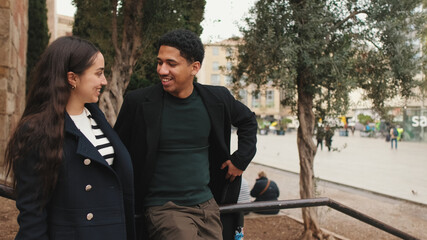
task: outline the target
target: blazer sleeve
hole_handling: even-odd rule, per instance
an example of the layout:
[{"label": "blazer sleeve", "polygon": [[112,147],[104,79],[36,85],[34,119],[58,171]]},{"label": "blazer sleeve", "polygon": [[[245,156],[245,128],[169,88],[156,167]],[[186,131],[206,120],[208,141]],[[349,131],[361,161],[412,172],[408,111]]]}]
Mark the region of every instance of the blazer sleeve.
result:
[{"label": "blazer sleeve", "polygon": [[19,240],[22,239],[28,240],[35,239],[42,240],[49,239],[48,234],[47,211],[45,207],[41,205],[41,189],[40,191],[41,182],[40,177],[35,170],[35,168],[38,158],[34,153],[20,160],[15,167],[16,189],[16,205],[19,211],[18,218],[19,229],[15,239]]},{"label": "blazer sleeve", "polygon": [[230,98],[229,103],[231,107],[230,110],[231,124],[237,128],[238,144],[237,150],[231,154],[230,160],[232,161],[233,165],[242,170],[245,170],[255,155],[256,151],[257,133],[257,123],[255,115],[249,108],[239,101],[234,98],[227,90],[227,94],[228,94]]}]

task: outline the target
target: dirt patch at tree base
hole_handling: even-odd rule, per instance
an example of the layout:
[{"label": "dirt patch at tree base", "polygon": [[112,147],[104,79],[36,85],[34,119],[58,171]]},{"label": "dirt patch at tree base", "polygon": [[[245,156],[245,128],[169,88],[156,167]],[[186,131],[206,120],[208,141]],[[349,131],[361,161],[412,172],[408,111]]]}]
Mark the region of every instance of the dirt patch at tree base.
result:
[{"label": "dirt patch at tree base", "polygon": [[0,197],[0,240],[9,240],[14,239],[15,236],[18,229],[18,225],[16,219],[18,214],[18,210],[17,210],[15,205],[15,201],[10,200],[2,197]]},{"label": "dirt patch at tree base", "polygon": [[303,225],[296,221],[286,216],[270,216],[266,217],[263,216],[259,217],[255,217],[245,218],[244,229],[244,239],[257,240],[277,239],[290,240],[299,240],[301,237],[304,229]]},{"label": "dirt patch at tree base", "polygon": [[[302,237],[304,230],[303,223],[291,217],[284,215],[267,216],[259,215],[251,215],[246,217],[245,216],[244,229],[244,239],[255,240],[267,240],[271,239],[290,240],[298,240]],[[338,235],[327,230],[323,229],[324,233],[332,237],[329,239],[342,240],[346,240],[347,238]]]}]

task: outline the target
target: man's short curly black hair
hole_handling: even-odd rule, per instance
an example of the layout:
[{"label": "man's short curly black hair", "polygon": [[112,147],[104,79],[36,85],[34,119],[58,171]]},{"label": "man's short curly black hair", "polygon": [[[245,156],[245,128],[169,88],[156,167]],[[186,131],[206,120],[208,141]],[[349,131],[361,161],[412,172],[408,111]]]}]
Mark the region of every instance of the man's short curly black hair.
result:
[{"label": "man's short curly black hair", "polygon": [[163,45],[173,47],[179,50],[182,57],[184,57],[187,61],[191,63],[197,61],[201,64],[204,58],[204,48],[202,43],[200,39],[196,34],[191,31],[184,29],[176,29],[178,30],[173,30],[163,35],[159,40],[158,45],[158,49]]}]

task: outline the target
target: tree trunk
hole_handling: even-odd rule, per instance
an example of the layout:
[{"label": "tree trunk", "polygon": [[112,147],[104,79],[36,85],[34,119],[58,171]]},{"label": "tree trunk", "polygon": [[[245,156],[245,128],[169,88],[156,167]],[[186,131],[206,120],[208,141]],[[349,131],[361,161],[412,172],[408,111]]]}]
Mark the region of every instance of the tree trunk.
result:
[{"label": "tree trunk", "polygon": [[[309,76],[304,72],[299,74],[297,79],[298,85],[298,113],[297,113],[300,124],[298,130],[297,141],[300,163],[300,193],[301,199],[315,198],[314,172],[313,167],[314,157],[316,153],[316,146],[313,140],[313,133],[315,121],[315,118],[313,110],[313,94],[303,89],[307,89],[307,83]],[[316,209],[311,207],[312,208],[302,208],[302,215],[304,223],[304,227],[305,231],[302,239],[326,239],[320,228],[318,222]]]},{"label": "tree trunk", "polygon": [[[114,0],[112,3],[112,41],[115,51],[114,63],[112,64],[111,71],[111,78],[103,93],[100,98],[99,104],[100,108],[104,111],[106,118],[112,126],[115,122],[123,101],[123,95],[130,81],[134,66],[141,52],[140,45],[141,47],[142,17],[142,8],[145,1],[141,0],[134,0],[122,1],[123,7],[123,24],[120,28],[118,25],[118,14],[117,12],[118,0]],[[118,29],[123,29],[120,38],[118,35]]]},{"label": "tree trunk", "polygon": [[113,126],[115,122],[120,109],[123,102],[123,95],[126,88],[130,80],[132,73],[132,68],[129,63],[125,63],[125,59],[121,60],[115,60],[115,62],[111,68],[111,78],[104,90],[101,96],[99,101],[99,105],[109,123]]}]

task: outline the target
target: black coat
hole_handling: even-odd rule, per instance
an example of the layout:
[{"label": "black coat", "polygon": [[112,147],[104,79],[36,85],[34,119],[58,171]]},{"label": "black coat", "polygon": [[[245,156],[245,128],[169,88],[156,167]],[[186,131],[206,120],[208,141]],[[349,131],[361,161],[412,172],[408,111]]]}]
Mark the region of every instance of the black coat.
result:
[{"label": "black coat", "polygon": [[[278,200],[278,198],[280,194],[279,189],[274,181],[270,180],[270,183],[267,188],[268,180],[266,177],[262,177],[258,179],[257,179],[255,184],[253,188],[250,193],[252,197],[256,197],[255,202],[260,201],[271,201]],[[274,209],[273,210],[269,210],[259,211],[255,213],[264,214],[276,214],[281,210],[279,209]],[[263,190],[267,187],[265,191]],[[264,193],[261,192],[264,191]]]},{"label": "black coat", "polygon": [[99,126],[113,146],[115,153],[114,165],[110,166],[86,137],[77,128],[67,113],[65,117],[65,131],[63,152],[64,156],[55,188],[45,208],[40,209],[40,202],[36,199],[41,193],[37,190],[41,180],[34,170],[34,166],[39,160],[38,154],[34,152],[24,159],[25,164],[19,165],[15,176],[17,180],[16,197],[16,205],[20,212],[18,216],[18,222],[20,226],[16,239],[29,239],[45,240],[49,239],[92,240],[96,239],[111,240],[126,239],[131,240],[135,239],[134,216],[133,170],[129,154],[117,135],[106,120],[103,114],[95,104],[86,104],[87,108]]},{"label": "black coat", "polygon": [[[219,169],[224,161],[229,160],[239,169],[244,171],[256,153],[256,140],[257,124],[255,116],[247,107],[233,97],[227,89],[223,87],[202,85],[194,82],[195,87],[201,97],[208,112],[212,126],[209,138],[210,188],[218,204],[233,203],[237,202],[240,189],[240,177],[230,184],[225,179],[226,170]],[[114,128],[128,149],[132,159],[135,173],[135,203],[137,216],[143,215],[143,201],[147,193],[150,181],[154,172],[157,148],[159,142],[164,91],[161,84],[150,87],[136,90],[126,96]],[[238,127],[238,150],[230,155],[230,147],[231,125]],[[230,231],[225,229],[231,224],[225,224],[223,232]]]},{"label": "black coat", "polygon": [[264,177],[260,177],[262,178],[257,179],[255,184],[250,193],[251,196],[256,198],[255,201],[265,201],[278,200],[278,198],[280,194],[279,189],[274,181],[270,180],[270,184],[265,192],[261,195],[260,194],[265,188],[268,182],[268,178]]}]

